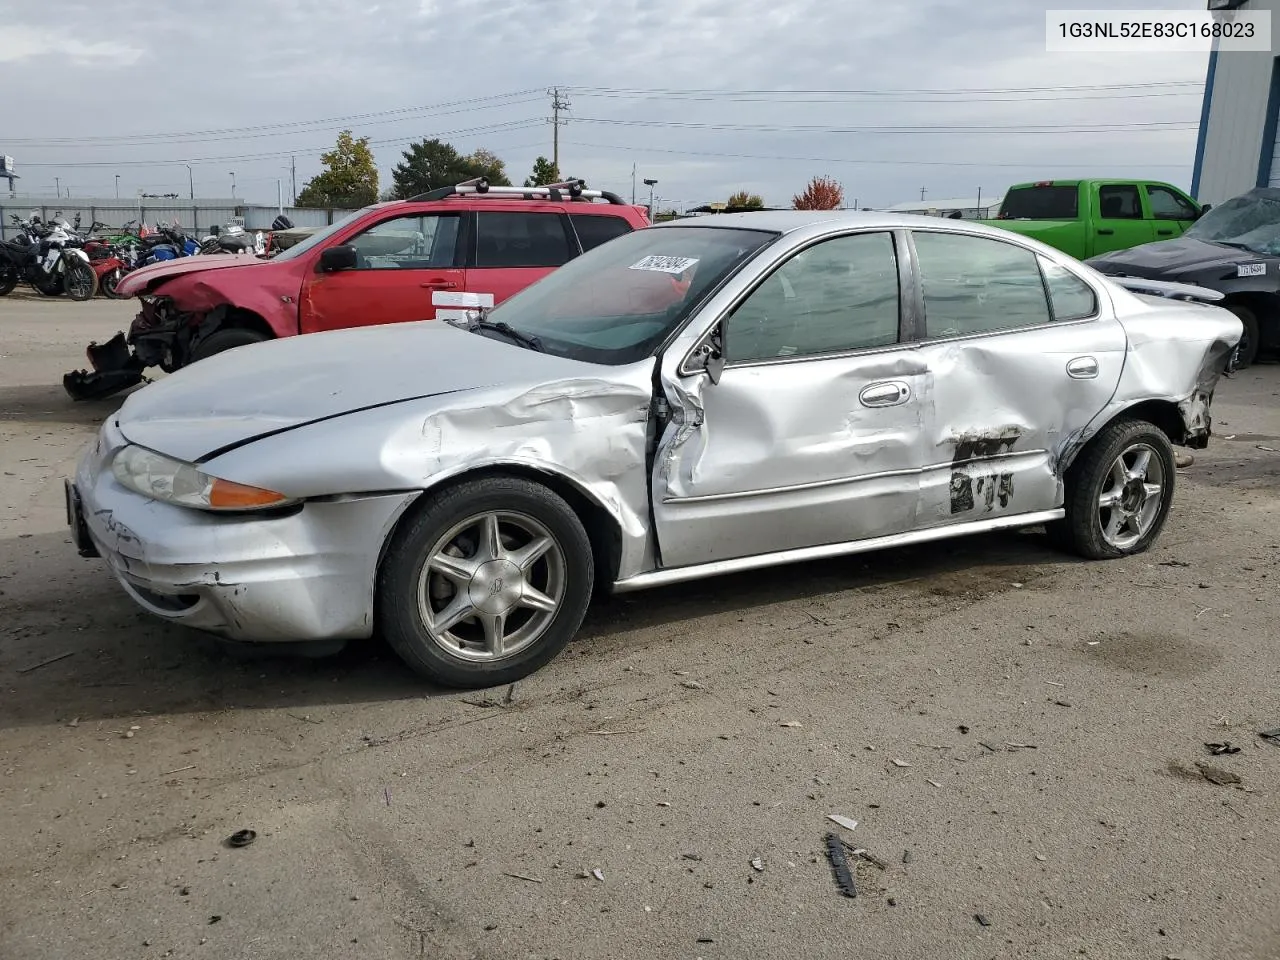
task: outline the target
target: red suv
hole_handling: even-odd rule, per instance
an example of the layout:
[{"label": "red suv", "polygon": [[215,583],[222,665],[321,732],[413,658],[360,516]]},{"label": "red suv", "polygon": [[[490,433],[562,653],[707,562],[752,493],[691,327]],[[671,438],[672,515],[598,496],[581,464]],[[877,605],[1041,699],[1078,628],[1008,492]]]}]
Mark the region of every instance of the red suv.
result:
[{"label": "red suv", "polygon": [[143,268],[126,276],[116,288],[122,296],[139,295],[142,306],[129,331],[86,350],[94,372],[79,370],[64,375],[64,388],[76,400],[103,397],[141,382],[144,369],[155,365],[169,372],[224,350],[267,339],[363,325],[463,317],[481,308],[494,306],[574,257],[617,236],[649,225],[644,210],[608,192],[588,190],[581,180],[534,188],[492,187],[483,179],[433,191],[407,200],[378,203],[355,212],[268,260],[234,254],[189,256]]}]

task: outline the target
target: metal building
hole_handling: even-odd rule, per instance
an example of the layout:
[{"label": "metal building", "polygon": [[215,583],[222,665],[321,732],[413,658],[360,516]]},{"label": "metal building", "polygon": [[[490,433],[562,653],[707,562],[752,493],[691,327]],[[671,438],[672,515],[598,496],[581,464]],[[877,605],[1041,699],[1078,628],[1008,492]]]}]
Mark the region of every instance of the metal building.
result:
[{"label": "metal building", "polygon": [[1190,193],[1203,203],[1218,204],[1257,186],[1280,186],[1280,141],[1277,137],[1277,120],[1280,114],[1280,27],[1280,0],[1207,0],[1209,10],[1271,11],[1272,40],[1270,52],[1215,51],[1210,52]]}]

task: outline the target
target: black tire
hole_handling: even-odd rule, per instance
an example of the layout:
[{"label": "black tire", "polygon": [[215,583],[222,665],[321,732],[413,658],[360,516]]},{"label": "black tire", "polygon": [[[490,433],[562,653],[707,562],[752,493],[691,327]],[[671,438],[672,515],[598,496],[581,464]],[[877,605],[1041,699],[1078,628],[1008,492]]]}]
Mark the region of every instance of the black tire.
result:
[{"label": "black tire", "polygon": [[6,296],[12,292],[16,287],[19,281],[19,275],[16,268],[9,267],[0,271],[0,296]]},{"label": "black tire", "polygon": [[51,279],[43,278],[33,282],[33,286],[40,294],[51,297],[61,295],[64,291],[63,278],[60,272]]},{"label": "black tire", "polygon": [[[577,515],[560,496],[543,486],[525,479],[498,476],[467,481],[425,497],[423,503],[396,531],[379,570],[376,595],[376,616],[381,632],[395,652],[418,674],[436,683],[459,688],[480,688],[513,683],[540,669],[561,651],[581,625],[593,591],[594,569],[590,541]],[[514,653],[486,660],[469,659],[448,649],[430,633],[419,607],[419,594],[424,570],[433,551],[450,532],[486,513],[502,513],[530,519],[540,525],[554,543],[563,583],[558,602],[544,628]],[[518,615],[521,607],[517,604],[502,615]],[[460,621],[457,626],[468,630],[471,618]],[[486,656],[477,640],[475,656]]]},{"label": "black tire", "polygon": [[[1172,445],[1164,432],[1152,423],[1134,419],[1121,419],[1109,425],[1093,439],[1069,469],[1065,481],[1065,519],[1047,525],[1050,541],[1089,560],[1109,559],[1141,553],[1147,550],[1159,535],[1166,521],[1174,493],[1176,467]],[[1112,467],[1124,451],[1143,445],[1159,460],[1161,498],[1158,507],[1152,511],[1149,527],[1129,543],[1118,544],[1104,535],[1100,501],[1108,486],[1114,485]]]},{"label": "black tire", "polygon": [[128,299],[117,292],[118,285],[125,275],[123,268],[118,268],[109,271],[100,278],[99,283],[99,290],[107,299]]},{"label": "black tire", "polygon": [[1241,339],[1236,349],[1235,369],[1243,369],[1249,367],[1255,360],[1258,353],[1260,332],[1258,319],[1253,310],[1246,306],[1240,304],[1228,303],[1223,306],[1237,316],[1244,328]]},{"label": "black tire", "polygon": [[230,349],[264,341],[269,339],[259,332],[251,329],[233,327],[216,331],[196,344],[189,357],[187,363],[194,363]]},{"label": "black tire", "polygon": [[63,280],[64,289],[69,299],[79,302],[89,301],[96,294],[98,285],[96,276],[90,264],[78,259],[64,263]]}]

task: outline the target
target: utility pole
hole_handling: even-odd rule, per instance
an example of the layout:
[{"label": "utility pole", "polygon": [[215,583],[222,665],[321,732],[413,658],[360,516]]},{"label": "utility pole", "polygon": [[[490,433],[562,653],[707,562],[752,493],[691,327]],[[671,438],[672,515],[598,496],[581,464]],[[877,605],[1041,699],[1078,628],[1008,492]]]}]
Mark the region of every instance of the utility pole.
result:
[{"label": "utility pole", "polygon": [[296,205],[297,201],[296,174],[296,156],[291,156],[291,163],[290,167],[291,179],[291,205]]},{"label": "utility pole", "polygon": [[115,189],[116,199],[119,199],[119,187],[120,175],[116,174],[115,177]]},{"label": "utility pole", "polygon": [[636,203],[636,165],[633,161],[632,180],[631,203],[634,207]]},{"label": "utility pole", "polygon": [[278,177],[277,182],[278,204],[278,213],[283,217],[283,202],[282,181]]},{"label": "utility pole", "polygon": [[231,195],[232,199],[235,199],[236,193],[235,175],[234,171],[230,171],[231,187]]},{"label": "utility pole", "polygon": [[654,186],[659,182],[655,179],[651,179],[645,178],[643,183],[650,188],[650,194],[648,206],[648,219],[652,222],[654,214]]},{"label": "utility pole", "polygon": [[563,122],[560,118],[560,111],[569,109],[570,103],[566,100],[562,100],[557,86],[552,91],[553,100],[552,105],[553,116],[552,120],[553,126],[553,164],[556,170],[559,171],[559,126]]},{"label": "utility pole", "polygon": [[187,167],[189,175],[189,198],[194,201],[194,189],[192,165],[189,162],[184,165]]},{"label": "utility pole", "polygon": [[922,186],[920,192],[920,199],[923,203],[925,196],[926,192],[926,188]]},{"label": "utility pole", "polygon": [[61,198],[60,178],[55,175],[55,193],[56,197]]}]

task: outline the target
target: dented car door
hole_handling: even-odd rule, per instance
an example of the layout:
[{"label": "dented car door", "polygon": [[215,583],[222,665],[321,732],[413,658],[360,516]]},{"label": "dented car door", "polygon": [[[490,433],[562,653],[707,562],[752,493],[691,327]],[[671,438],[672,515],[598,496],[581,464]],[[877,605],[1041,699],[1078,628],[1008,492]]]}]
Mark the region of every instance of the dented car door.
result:
[{"label": "dented car door", "polygon": [[1066,267],[1024,247],[985,236],[915,230],[911,246],[920,280],[920,355],[928,373],[924,413],[925,470],[922,474],[920,528],[1060,508],[1064,494],[1058,463],[1061,452],[1083,432],[1114,396],[1125,361],[1126,337],[1105,293]]},{"label": "dented car door", "polygon": [[909,288],[905,262],[897,255],[906,235],[881,230],[827,238],[800,248],[718,315],[704,314],[703,329],[719,331],[726,366],[714,384],[704,372],[682,370],[680,356],[664,358],[663,379],[672,414],[657,450],[653,479],[653,511],[662,566],[673,567],[905,532],[915,526],[922,455],[921,424],[925,371],[918,351],[901,343],[903,290]]}]

